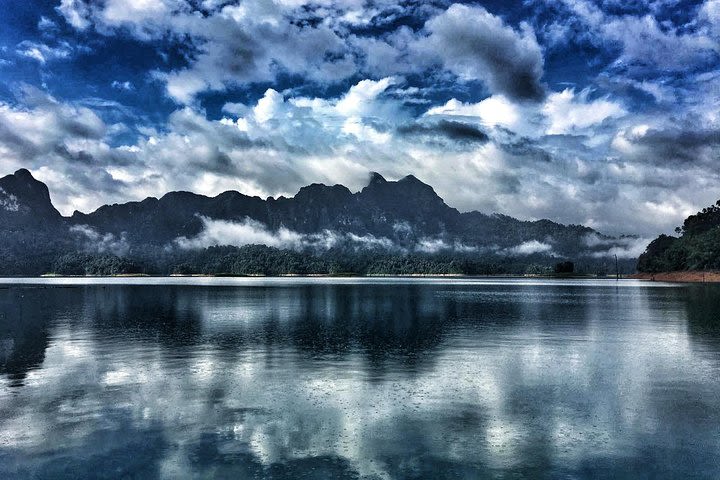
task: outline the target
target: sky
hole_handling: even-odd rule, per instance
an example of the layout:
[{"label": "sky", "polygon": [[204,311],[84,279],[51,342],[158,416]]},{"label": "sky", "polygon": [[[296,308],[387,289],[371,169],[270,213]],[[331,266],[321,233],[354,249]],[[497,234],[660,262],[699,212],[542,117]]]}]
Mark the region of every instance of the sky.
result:
[{"label": "sky", "polygon": [[583,224],[610,234],[652,235],[671,232],[688,215],[720,199],[720,1],[544,0],[471,2],[358,0],[95,0],[0,0],[0,176],[25,167],[49,186],[53,202],[63,215],[183,189],[213,196],[229,189],[260,196],[292,196],[302,185],[341,183],[356,191],[364,187],[372,170],[391,180],[412,174],[435,188],[448,204],[462,211],[499,212],[523,219],[546,218],[564,223]]}]

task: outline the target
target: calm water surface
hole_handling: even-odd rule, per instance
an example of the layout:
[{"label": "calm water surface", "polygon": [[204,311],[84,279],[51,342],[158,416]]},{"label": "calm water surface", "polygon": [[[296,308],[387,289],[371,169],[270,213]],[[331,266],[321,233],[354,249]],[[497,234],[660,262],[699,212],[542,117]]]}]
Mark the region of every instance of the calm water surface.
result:
[{"label": "calm water surface", "polygon": [[720,287],[604,281],[293,279],[184,279],[0,280],[0,478],[308,478],[427,479],[526,478],[720,478]]}]

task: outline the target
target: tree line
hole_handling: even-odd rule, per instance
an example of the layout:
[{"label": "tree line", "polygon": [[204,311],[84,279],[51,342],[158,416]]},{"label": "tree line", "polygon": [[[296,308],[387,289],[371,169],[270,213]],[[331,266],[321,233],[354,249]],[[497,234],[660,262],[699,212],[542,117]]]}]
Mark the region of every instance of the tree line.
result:
[{"label": "tree line", "polygon": [[675,229],[678,236],[661,235],[650,243],[646,250],[638,259],[638,271],[651,273],[690,270],[720,270],[720,199],[716,204],[688,217],[683,224]]},{"label": "tree line", "polygon": [[[247,245],[242,247],[228,246],[216,246],[195,250],[169,250],[158,247],[146,246],[134,249],[125,257],[104,253],[72,252],[58,254],[45,269],[35,273],[49,273],[61,275],[103,275],[146,274],[150,275],[189,274],[252,276],[305,275],[491,275],[514,274],[545,275],[556,273],[601,274],[614,273],[614,266],[610,266],[610,260],[589,258],[574,263],[567,260],[540,255],[513,257],[472,252],[420,253],[394,253],[377,249],[362,250],[346,249],[334,249],[319,254],[280,249],[262,245]],[[634,269],[633,261],[625,261],[623,266],[625,273]]]}]

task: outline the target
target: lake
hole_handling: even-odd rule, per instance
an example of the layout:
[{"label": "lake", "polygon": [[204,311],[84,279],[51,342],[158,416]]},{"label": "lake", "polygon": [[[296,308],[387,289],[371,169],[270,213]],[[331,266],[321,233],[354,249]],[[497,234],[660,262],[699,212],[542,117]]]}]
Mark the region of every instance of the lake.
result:
[{"label": "lake", "polygon": [[720,286],[605,281],[498,279],[153,278],[65,279],[0,279],[0,478],[180,478],[365,479],[720,478]]}]

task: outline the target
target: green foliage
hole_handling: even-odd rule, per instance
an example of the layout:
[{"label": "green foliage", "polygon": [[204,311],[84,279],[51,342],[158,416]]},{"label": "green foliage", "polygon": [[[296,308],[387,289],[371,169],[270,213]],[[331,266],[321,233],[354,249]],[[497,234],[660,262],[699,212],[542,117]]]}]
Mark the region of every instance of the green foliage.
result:
[{"label": "green foliage", "polygon": [[63,275],[99,275],[99,276],[142,273],[141,267],[128,259],[109,254],[70,253],[61,256],[54,261],[51,268],[52,273]]},{"label": "green foliage", "polygon": [[679,239],[665,235],[660,235],[657,239],[653,240],[648,246],[643,254],[639,256],[637,270],[643,272],[656,273],[658,272],[669,271],[673,269],[666,255],[668,251],[675,243]]},{"label": "green foliage", "polygon": [[64,253],[71,251],[71,247],[59,236],[53,235],[54,232],[43,233],[31,235],[21,231],[11,235],[6,235],[0,245],[0,276],[40,275],[49,271],[54,260]]},{"label": "green foliage", "polygon": [[396,274],[401,275],[416,274],[420,275],[441,274],[462,274],[463,272],[460,265],[454,260],[433,259],[426,256],[399,256],[389,256],[375,260],[367,267],[366,274],[373,275],[381,275]]},{"label": "green foliage", "polygon": [[710,206],[695,214],[688,217],[684,222],[678,233],[681,233],[683,236],[688,235],[698,235],[720,226],[720,200],[714,205]]},{"label": "green foliage", "polygon": [[531,264],[526,267],[524,274],[529,275],[547,275],[552,273],[553,269],[547,266],[535,264]]},{"label": "green foliage", "polygon": [[[53,259],[45,260],[47,267],[38,273],[53,273],[63,275],[111,275],[140,273],[154,275],[187,274],[254,276],[303,275],[450,275],[547,274],[552,272],[557,260],[552,257],[534,256],[516,257],[474,252],[405,253],[376,249],[334,249],[322,252],[285,250],[262,245],[232,246],[215,246],[203,249],[189,250],[151,246],[134,247],[126,258],[108,254],[74,253],[57,253]],[[605,272],[604,260],[585,258],[580,271],[587,273]]]},{"label": "green foliage", "polygon": [[715,205],[704,209],[700,212],[687,218],[682,227],[677,230],[682,234],[679,238],[663,235],[651,242],[644,253],[639,257],[637,267],[638,271],[651,273],[688,270],[720,270],[720,201]]},{"label": "green foliage", "polygon": [[185,251],[181,263],[176,264],[172,261],[163,269],[172,273],[187,274],[191,273],[204,274],[222,274],[239,275],[332,274],[337,272],[337,266],[331,261],[289,250],[282,250],[261,245],[250,245],[241,247],[221,246],[210,247],[203,250]]}]

